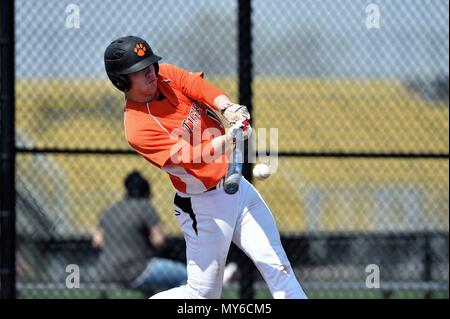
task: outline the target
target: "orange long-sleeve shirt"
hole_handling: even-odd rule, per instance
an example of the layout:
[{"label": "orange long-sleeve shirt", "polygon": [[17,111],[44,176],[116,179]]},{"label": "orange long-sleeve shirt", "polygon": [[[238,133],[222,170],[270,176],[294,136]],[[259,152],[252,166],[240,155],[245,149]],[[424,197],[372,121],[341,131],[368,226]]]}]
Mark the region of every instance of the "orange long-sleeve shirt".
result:
[{"label": "orange long-sleeve shirt", "polygon": [[213,138],[226,133],[223,124],[215,112],[209,105],[213,105],[214,99],[220,95],[225,95],[224,91],[204,80],[203,73],[192,73],[170,64],[161,64],[157,80],[159,97],[148,103],[139,103],[128,100],[124,110],[124,122],[125,134],[129,144],[149,162],[168,173],[174,186],[178,191],[191,194],[201,193],[215,185],[225,176],[228,165],[228,157],[224,154],[212,161],[196,152],[199,148],[207,155],[210,149],[210,142]]}]

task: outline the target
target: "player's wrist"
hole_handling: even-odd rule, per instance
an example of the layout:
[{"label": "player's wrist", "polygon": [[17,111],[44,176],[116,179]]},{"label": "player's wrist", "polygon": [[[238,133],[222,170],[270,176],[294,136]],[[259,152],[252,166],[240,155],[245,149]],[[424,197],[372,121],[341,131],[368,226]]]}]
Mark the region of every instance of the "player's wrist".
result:
[{"label": "player's wrist", "polygon": [[222,113],[222,109],[226,109],[226,104],[231,104],[232,102],[230,98],[226,95],[224,94],[220,94],[214,99],[213,103],[214,109]]},{"label": "player's wrist", "polygon": [[233,103],[229,102],[225,102],[227,103],[222,104],[219,108],[221,114],[224,115],[224,113],[229,107],[233,106]]}]

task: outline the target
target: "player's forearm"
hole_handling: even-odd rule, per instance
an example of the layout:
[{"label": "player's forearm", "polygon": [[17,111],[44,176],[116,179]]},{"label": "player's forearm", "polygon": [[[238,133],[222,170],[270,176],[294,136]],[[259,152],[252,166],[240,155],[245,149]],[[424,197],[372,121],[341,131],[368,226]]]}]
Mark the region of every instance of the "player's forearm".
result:
[{"label": "player's forearm", "polygon": [[226,105],[224,104],[232,103],[232,102],[228,96],[221,94],[214,99],[213,106],[217,111],[221,112],[221,106]]},{"label": "player's forearm", "polygon": [[212,162],[219,158],[223,155],[228,155],[232,152],[234,144],[233,137],[228,134],[226,134],[213,138],[211,141],[207,141],[195,146],[190,145],[185,147],[181,147],[181,148],[176,157],[172,161],[181,165],[185,164],[200,163],[207,161]]}]

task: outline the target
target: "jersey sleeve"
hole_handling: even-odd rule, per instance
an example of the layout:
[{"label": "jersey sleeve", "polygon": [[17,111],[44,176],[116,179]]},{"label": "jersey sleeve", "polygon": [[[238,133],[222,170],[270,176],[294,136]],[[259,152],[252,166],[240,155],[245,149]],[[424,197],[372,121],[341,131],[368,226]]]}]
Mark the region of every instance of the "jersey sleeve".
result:
[{"label": "jersey sleeve", "polygon": [[170,64],[162,64],[160,71],[161,75],[174,83],[185,95],[194,100],[198,100],[213,106],[215,98],[220,95],[226,95],[226,92],[204,79],[204,72],[189,72],[186,70]]}]

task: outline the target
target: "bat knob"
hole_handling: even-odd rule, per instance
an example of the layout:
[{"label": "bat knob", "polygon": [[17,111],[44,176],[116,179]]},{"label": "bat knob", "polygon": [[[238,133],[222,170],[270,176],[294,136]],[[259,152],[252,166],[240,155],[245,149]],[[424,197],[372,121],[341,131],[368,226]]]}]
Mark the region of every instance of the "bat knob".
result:
[{"label": "bat knob", "polygon": [[228,194],[234,194],[238,191],[241,175],[237,173],[231,175],[225,180],[224,185],[224,191]]}]

